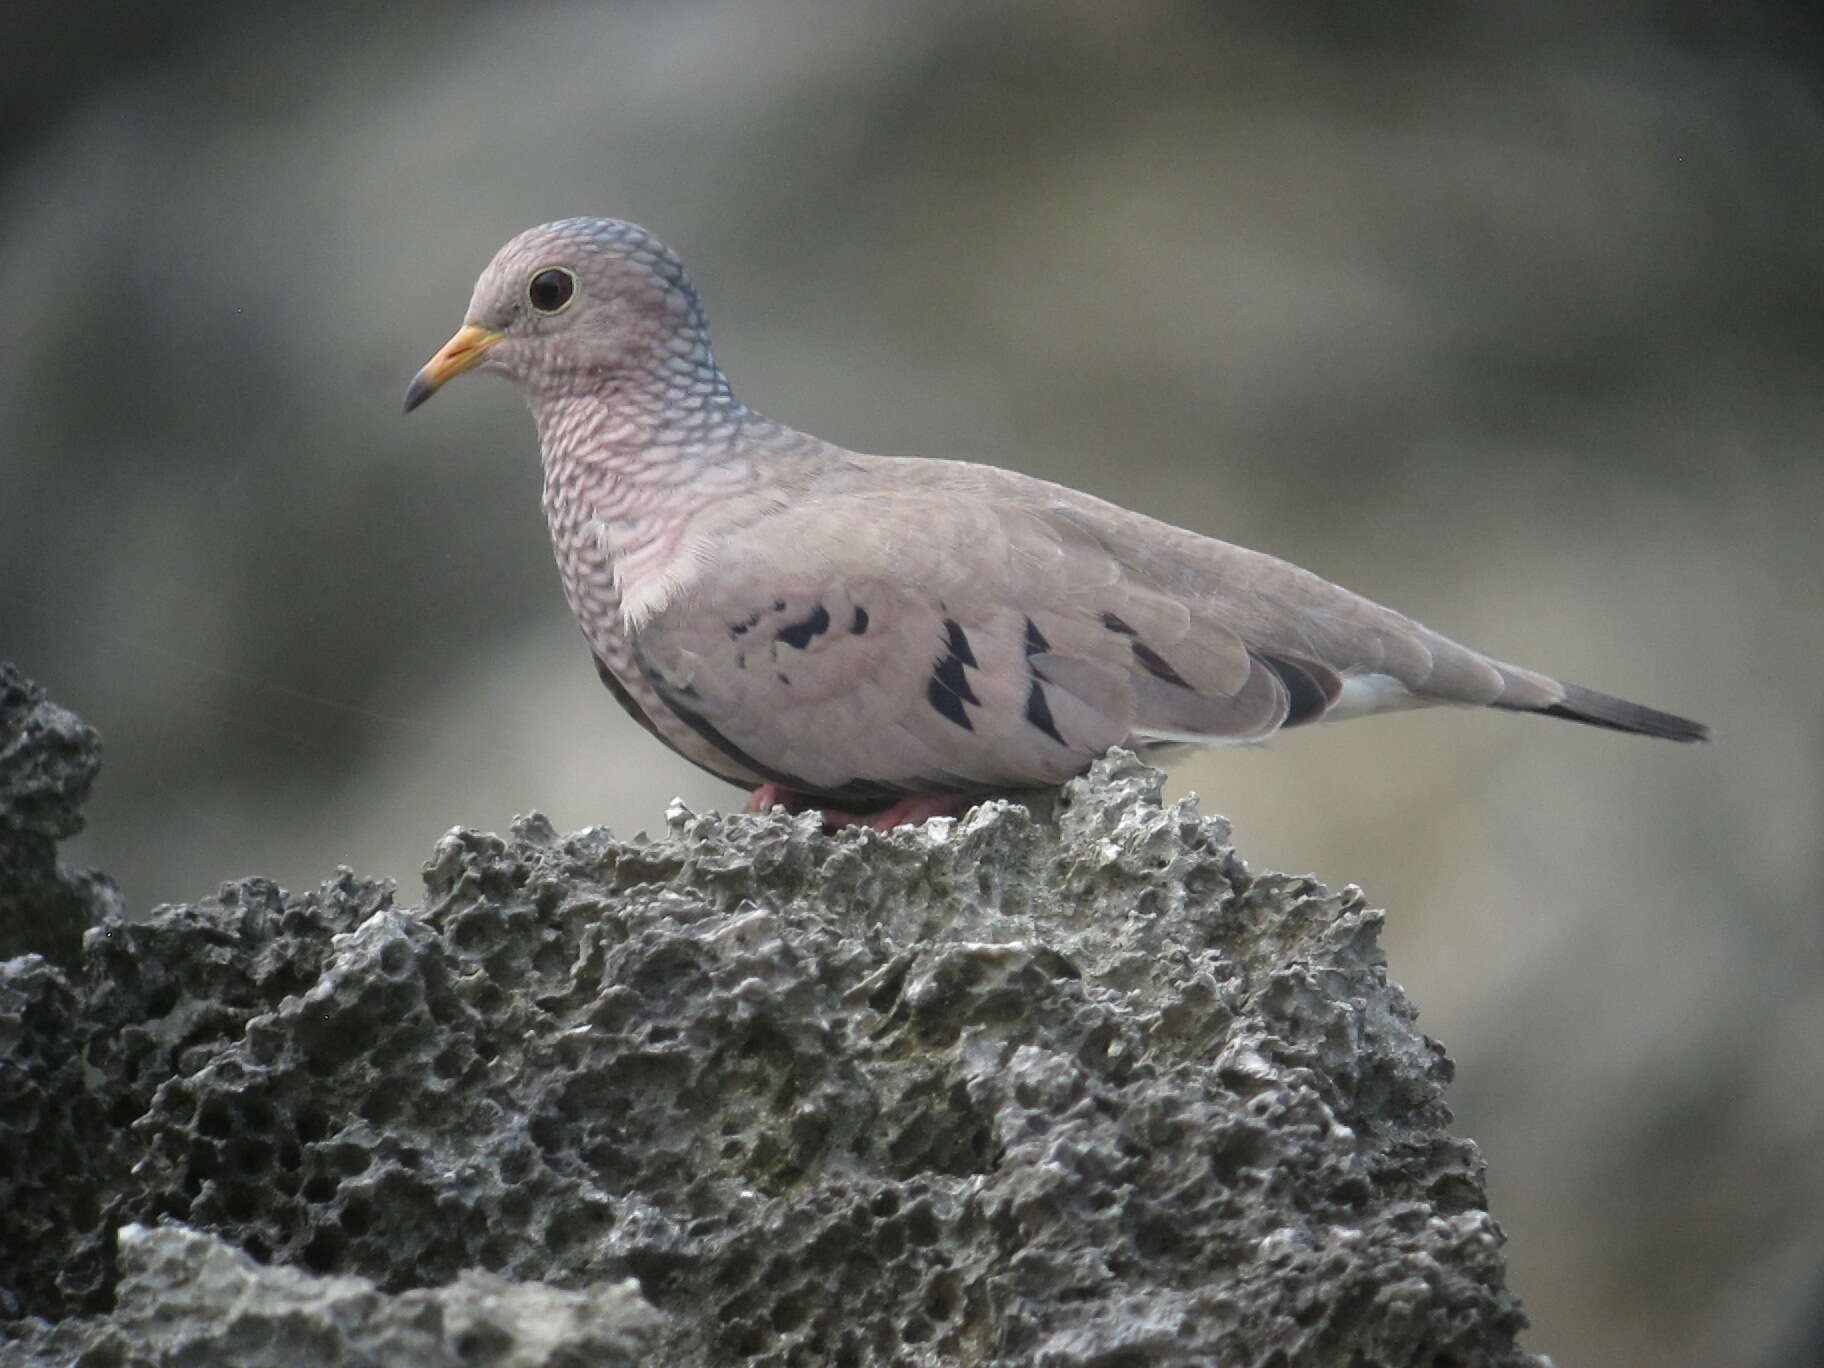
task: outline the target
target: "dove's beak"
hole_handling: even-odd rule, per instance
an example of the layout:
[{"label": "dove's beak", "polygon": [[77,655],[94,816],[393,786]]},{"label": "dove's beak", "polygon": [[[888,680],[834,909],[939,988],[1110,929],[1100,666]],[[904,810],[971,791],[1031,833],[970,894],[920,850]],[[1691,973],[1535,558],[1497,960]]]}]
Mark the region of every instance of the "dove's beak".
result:
[{"label": "dove's beak", "polygon": [[409,413],[420,405],[449,380],[479,364],[488,350],[503,338],[503,334],[470,324],[462,327],[415,376],[405,392],[403,411]]}]

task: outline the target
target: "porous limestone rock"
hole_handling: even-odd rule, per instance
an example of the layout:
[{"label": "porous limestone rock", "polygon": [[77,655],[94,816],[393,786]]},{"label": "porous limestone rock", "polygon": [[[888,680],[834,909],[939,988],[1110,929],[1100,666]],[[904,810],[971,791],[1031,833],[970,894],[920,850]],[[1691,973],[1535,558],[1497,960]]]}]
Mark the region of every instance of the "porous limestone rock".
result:
[{"label": "porous limestone rock", "polygon": [[641,1298],[633,1281],[569,1290],[512,1282],[472,1270],[440,1288],[385,1295],[367,1278],[348,1275],[314,1275],[283,1267],[266,1267],[216,1237],[173,1225],[156,1228],[128,1224],[119,1233],[121,1279],[115,1311],[104,1320],[29,1324],[21,1341],[0,1345],[0,1365],[42,1362],[216,1368],[297,1368],[318,1364],[401,1365],[423,1368],[618,1368],[645,1363],[663,1319]]},{"label": "porous limestone rock", "polygon": [[[1376,942],[1381,918],[1357,893],[1244,868],[1222,820],[1161,802],[1158,774],[1119,753],[1064,791],[1048,821],[1002,801],[916,829],[823,836],[812,817],[695,815],[675,805],[659,838],[624,841],[599,828],[562,838],[535,815],[503,837],[456,829],[436,845],[418,909],[345,872],[301,897],[253,879],[135,925],[111,918],[90,931],[72,973],[30,956],[0,965],[0,1315],[0,1364],[208,1362],[178,1344],[223,1354],[226,1288],[254,1325],[295,1328],[311,1363],[444,1364],[463,1343],[486,1364],[615,1362],[621,1342],[676,1365],[1540,1364],[1525,1352],[1474,1145],[1448,1134],[1448,1061],[1387,977]],[[531,1336],[559,1322],[578,1338],[553,1346]]]},{"label": "porous limestone rock", "polygon": [[82,932],[93,922],[120,911],[120,895],[112,882],[94,871],[65,869],[56,860],[55,845],[83,829],[81,809],[100,766],[100,743],[96,732],[65,709],[47,701],[43,689],[20,674],[12,664],[0,660],[0,961],[30,951],[68,968],[77,962]]}]

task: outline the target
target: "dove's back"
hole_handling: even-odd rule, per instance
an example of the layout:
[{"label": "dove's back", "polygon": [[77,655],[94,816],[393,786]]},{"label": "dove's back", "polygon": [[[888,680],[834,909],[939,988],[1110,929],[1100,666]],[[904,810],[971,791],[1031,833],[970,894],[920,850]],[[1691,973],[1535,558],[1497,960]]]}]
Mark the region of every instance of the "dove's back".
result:
[{"label": "dove's back", "polygon": [[1499,662],[1280,559],[1187,531],[1063,487],[993,467],[800,448],[764,481],[775,496],[700,529],[664,599],[631,635],[643,672],[669,706],[741,767],[792,790],[846,801],[908,793],[986,791],[1061,783],[1115,744],[1140,749],[1262,741],[1282,728],[1402,708],[1450,704],[1530,711],[1686,741],[1705,736],[1702,726]]}]

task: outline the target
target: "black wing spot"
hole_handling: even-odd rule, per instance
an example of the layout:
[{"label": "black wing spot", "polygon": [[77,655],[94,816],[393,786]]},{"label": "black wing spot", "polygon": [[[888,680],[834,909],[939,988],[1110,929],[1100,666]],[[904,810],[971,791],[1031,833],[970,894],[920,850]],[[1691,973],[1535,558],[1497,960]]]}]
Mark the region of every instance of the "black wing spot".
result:
[{"label": "black wing spot", "polygon": [[829,630],[831,619],[826,607],[820,604],[813,612],[801,621],[780,629],[777,635],[779,640],[798,650],[805,650],[813,637]]},{"label": "black wing spot", "polygon": [[965,709],[962,698],[942,682],[940,678],[934,676],[927,684],[927,698],[933,708],[949,720],[966,730],[973,730],[973,725]]},{"label": "black wing spot", "polygon": [[1288,694],[1288,712],[1282,727],[1290,727],[1319,718],[1325,713],[1333,700],[1319,679],[1306,665],[1292,658],[1261,652],[1252,652],[1253,658],[1271,670],[1283,684]]},{"label": "black wing spot", "polygon": [[731,624],[729,628],[731,639],[737,640],[744,635],[758,623],[760,615],[756,612],[740,622]]},{"label": "black wing spot", "polygon": [[964,702],[976,704],[980,701],[974,693],[964,672],[963,662],[953,653],[938,662],[933,671],[933,683],[942,687]]},{"label": "black wing spot", "polygon": [[1025,712],[1026,720],[1060,745],[1067,745],[1057,729],[1042,685],[1036,677],[1030,683]]},{"label": "black wing spot", "polygon": [[966,666],[973,666],[977,663],[967,638],[960,626],[952,620],[946,619],[946,653],[934,664],[932,677],[927,686],[927,699],[939,713],[963,728],[974,730],[965,708],[964,704],[979,704],[980,700],[974,693],[964,672]]},{"label": "black wing spot", "polygon": [[1135,659],[1148,673],[1165,682],[1186,689],[1192,688],[1165,659],[1135,636],[1130,645]]},{"label": "black wing spot", "polygon": [[1139,639],[1136,629],[1112,612],[1104,612],[1101,619],[1106,629],[1130,639],[1132,652],[1138,664],[1156,678],[1178,687],[1190,689],[1191,685],[1158,653]]},{"label": "black wing spot", "polygon": [[1029,656],[1035,654],[1046,653],[1051,649],[1047,640],[1029,617],[1025,621],[1025,654]]},{"label": "black wing spot", "polygon": [[850,630],[853,635],[864,635],[868,629],[870,618],[865,608],[856,605]]},{"label": "black wing spot", "polygon": [[969,642],[960,625],[953,620],[947,618],[944,623],[947,634],[947,647],[949,655],[968,667],[974,667],[978,664]]}]

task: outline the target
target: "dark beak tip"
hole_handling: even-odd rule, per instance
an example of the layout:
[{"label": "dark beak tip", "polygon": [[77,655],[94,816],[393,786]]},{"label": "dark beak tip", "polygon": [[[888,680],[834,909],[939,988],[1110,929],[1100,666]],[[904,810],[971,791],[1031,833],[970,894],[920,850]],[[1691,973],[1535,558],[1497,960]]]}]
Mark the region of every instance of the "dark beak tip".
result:
[{"label": "dark beak tip", "polygon": [[403,400],[402,413],[409,414],[429,398],[435,391],[436,387],[428,382],[421,373],[413,379],[406,389]]},{"label": "dark beak tip", "polygon": [[410,412],[439,390],[437,386],[426,382],[424,376],[412,376],[412,383],[405,388],[405,407],[398,412]]}]

